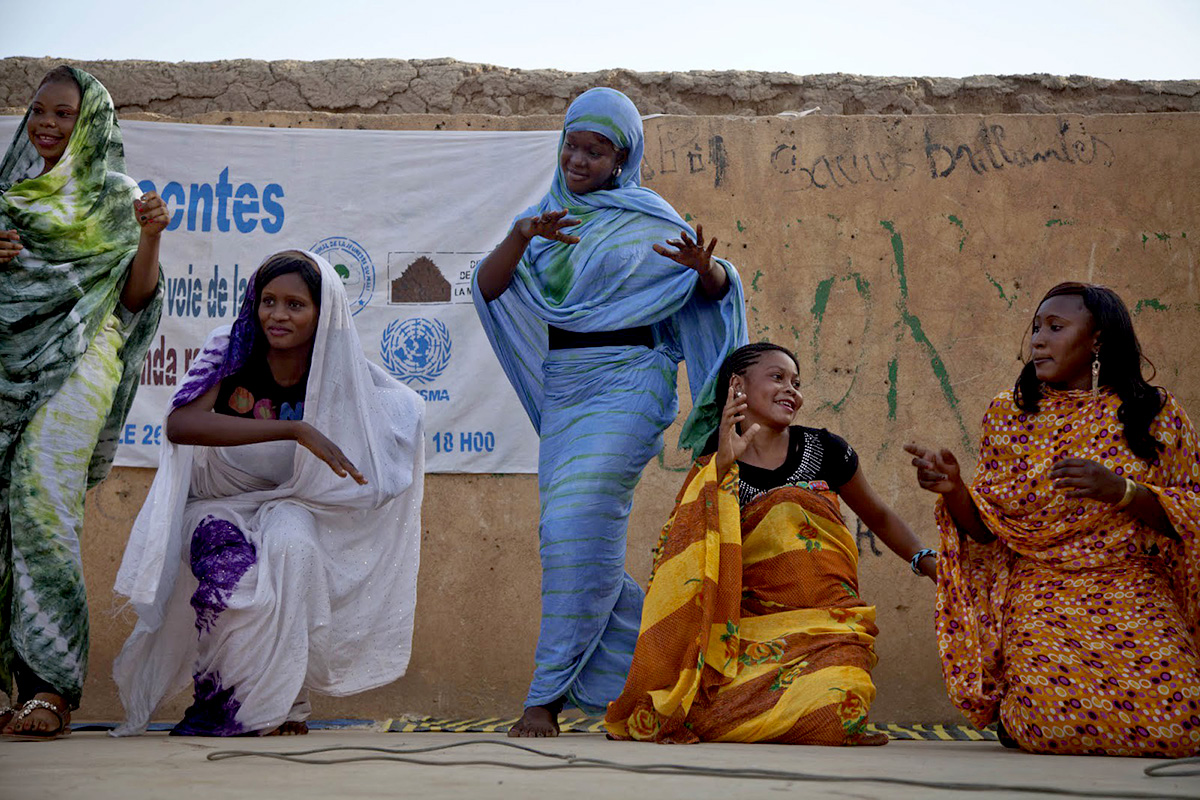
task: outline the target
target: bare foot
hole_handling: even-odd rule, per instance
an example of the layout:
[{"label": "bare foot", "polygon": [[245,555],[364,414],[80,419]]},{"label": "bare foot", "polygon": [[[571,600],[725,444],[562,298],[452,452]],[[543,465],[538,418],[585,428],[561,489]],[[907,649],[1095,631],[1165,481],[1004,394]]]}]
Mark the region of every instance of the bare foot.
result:
[{"label": "bare foot", "polygon": [[508,732],[508,737],[519,738],[533,738],[556,737],[560,734],[558,719],[558,711],[562,708],[560,703],[558,710],[545,706],[531,706],[526,708],[520,720],[512,726]]},{"label": "bare foot", "polygon": [[264,735],[267,736],[282,736],[305,735],[309,733],[309,729],[305,721],[287,721],[276,729]]},{"label": "bare foot", "polygon": [[0,735],[9,735],[12,733],[11,722],[15,712],[14,708],[8,707],[7,710],[0,714]]},{"label": "bare foot", "polygon": [[15,714],[3,730],[4,734],[24,737],[55,738],[69,733],[70,712],[63,698],[59,695],[52,693],[37,693],[33,699],[49,703],[56,707],[57,712],[42,708],[34,708],[27,714],[19,718]]}]

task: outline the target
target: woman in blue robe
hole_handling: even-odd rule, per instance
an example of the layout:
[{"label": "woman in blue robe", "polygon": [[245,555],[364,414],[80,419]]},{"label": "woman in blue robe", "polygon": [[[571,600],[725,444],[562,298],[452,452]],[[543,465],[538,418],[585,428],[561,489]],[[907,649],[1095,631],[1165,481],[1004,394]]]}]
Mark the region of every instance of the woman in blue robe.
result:
[{"label": "woman in blue robe", "polygon": [[638,110],[625,95],[610,88],[594,88],[579,96],[566,111],[558,167],[547,195],[520,214],[504,241],[480,264],[474,276],[473,299],[490,342],[540,436],[539,467],[542,614],[533,678],[522,718],[509,733],[513,736],[553,736],[558,734],[558,714],[567,704],[598,714],[622,692],[639,630],[643,591],[624,570],[627,526],[633,492],[644,466],[663,448],[663,432],[677,417],[677,364],[686,361],[694,406],[680,437],[680,447],[700,448],[720,416],[713,400],[716,374],[726,355],[747,342],[742,285],[732,265],[711,255],[717,240],[705,244],[701,228],[694,231],[661,196],[639,184],[644,132]]}]

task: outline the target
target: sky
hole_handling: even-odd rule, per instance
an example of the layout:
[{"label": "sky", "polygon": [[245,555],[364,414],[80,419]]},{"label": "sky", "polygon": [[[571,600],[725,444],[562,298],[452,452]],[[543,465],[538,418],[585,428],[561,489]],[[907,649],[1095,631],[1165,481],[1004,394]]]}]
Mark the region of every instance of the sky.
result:
[{"label": "sky", "polygon": [[740,0],[561,0],[557,2],[464,0],[369,2],[361,0],[276,0],[272,2],[217,0],[149,4],[62,0],[50,4],[4,0],[5,33],[0,56],[53,56],[74,60],[121,59],[200,61],[241,58],[313,60],[343,58],[455,59],[521,69],[550,68],[573,72],[623,67],[642,71],[755,70],[810,74],[840,72],[868,75],[965,77],[969,75],[1045,73],[1131,79],[1200,79],[1200,0],[985,0],[971,3],[882,1],[830,2]]}]

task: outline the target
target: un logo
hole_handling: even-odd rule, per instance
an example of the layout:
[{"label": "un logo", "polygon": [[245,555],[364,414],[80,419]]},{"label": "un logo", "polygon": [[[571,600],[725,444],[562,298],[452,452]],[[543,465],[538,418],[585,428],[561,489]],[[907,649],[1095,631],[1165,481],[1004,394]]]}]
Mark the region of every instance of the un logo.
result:
[{"label": "un logo", "polygon": [[452,342],[447,326],[438,319],[411,318],[394,321],[387,326],[382,335],[380,352],[383,365],[396,377],[406,382],[422,384],[431,383],[442,374],[449,362]]},{"label": "un logo", "polygon": [[309,250],[330,262],[344,283],[353,316],[357,314],[368,304],[372,297],[375,283],[375,268],[367,252],[356,242],[345,237],[330,237],[317,242]]}]

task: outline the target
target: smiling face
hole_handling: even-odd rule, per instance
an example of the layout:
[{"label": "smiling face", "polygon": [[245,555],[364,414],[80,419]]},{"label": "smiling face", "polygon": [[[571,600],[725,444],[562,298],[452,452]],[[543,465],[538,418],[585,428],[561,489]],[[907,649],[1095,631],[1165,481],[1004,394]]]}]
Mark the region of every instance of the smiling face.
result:
[{"label": "smiling face", "polygon": [[78,118],[82,98],[78,87],[72,83],[63,81],[53,81],[43,85],[36,93],[32,102],[26,128],[29,139],[45,163],[46,172],[60,160],[66,149]]},{"label": "smiling face", "polygon": [[608,184],[618,166],[624,163],[625,156],[624,151],[620,151],[604,136],[590,131],[572,131],[566,133],[560,154],[560,166],[568,189],[575,194],[585,194],[602,188]]},{"label": "smiling face", "polygon": [[1100,336],[1094,329],[1093,318],[1079,295],[1061,295],[1049,298],[1042,303],[1034,317],[1031,340],[1032,358],[1038,379],[1049,385],[1065,389],[1087,389],[1091,383],[1091,365]]},{"label": "smiling face", "polygon": [[765,352],[758,361],[748,367],[743,375],[734,375],[731,381],[731,390],[745,393],[748,408],[742,426],[743,431],[754,423],[777,430],[784,430],[791,424],[804,399],[800,393],[797,364],[785,353],[773,350]]},{"label": "smiling face", "polygon": [[297,348],[311,347],[318,321],[318,311],[309,288],[298,272],[291,272],[276,277],[263,287],[258,306],[258,317],[269,346],[272,350],[289,350]]}]

